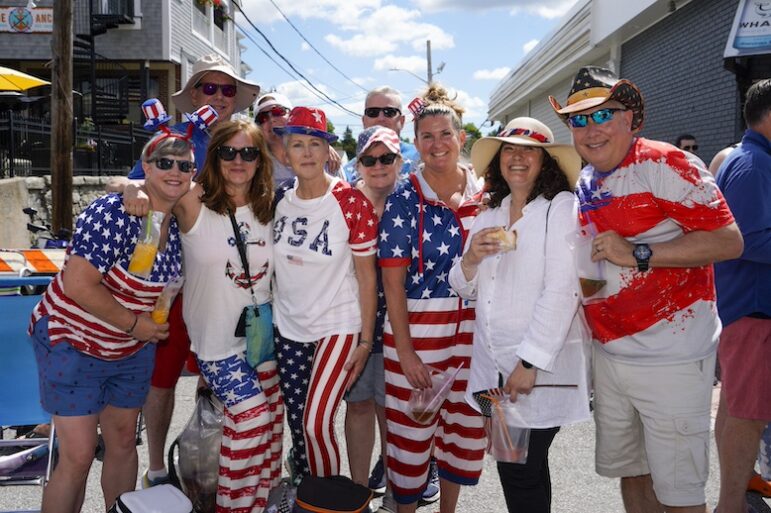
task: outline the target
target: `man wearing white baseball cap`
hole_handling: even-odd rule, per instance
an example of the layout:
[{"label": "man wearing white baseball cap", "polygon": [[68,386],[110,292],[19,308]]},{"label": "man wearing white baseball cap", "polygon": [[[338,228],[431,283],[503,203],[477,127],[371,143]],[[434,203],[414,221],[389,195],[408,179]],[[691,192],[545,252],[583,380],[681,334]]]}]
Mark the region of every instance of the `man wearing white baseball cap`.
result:
[{"label": "man wearing white baseball cap", "polygon": [[276,134],[273,129],[277,127],[281,128],[285,127],[292,104],[286,96],[276,92],[268,92],[257,100],[255,120],[266,138],[268,145],[273,166],[273,184],[277,185],[295,176],[291,167],[286,164],[286,150],[283,143],[282,137]]}]

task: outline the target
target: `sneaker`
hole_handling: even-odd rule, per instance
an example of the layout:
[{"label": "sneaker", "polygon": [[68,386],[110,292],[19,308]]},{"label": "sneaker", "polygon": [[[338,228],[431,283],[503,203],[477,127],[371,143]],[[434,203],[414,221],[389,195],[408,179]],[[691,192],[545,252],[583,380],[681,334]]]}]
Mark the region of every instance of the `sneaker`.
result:
[{"label": "sneaker", "polygon": [[377,513],[397,513],[397,505],[395,500],[391,492],[386,492],[383,498],[382,503],[380,507],[377,511]]},{"label": "sneaker", "polygon": [[170,479],[168,475],[167,475],[153,479],[149,479],[148,473],[149,469],[143,473],[141,483],[142,481],[142,489],[146,489],[155,486],[165,484],[170,484]]},{"label": "sneaker", "polygon": [[421,498],[419,499],[418,506],[422,506],[436,502],[440,497],[440,485],[437,465],[435,460],[432,456],[430,463],[427,483]]},{"label": "sneaker", "polygon": [[765,480],[758,474],[754,474],[750,480],[747,487],[747,491],[755,492],[767,498],[771,497],[771,483]]},{"label": "sneaker", "polygon": [[371,472],[368,482],[368,486],[376,496],[384,495],[386,488],[386,478],[382,455],[381,454]]}]

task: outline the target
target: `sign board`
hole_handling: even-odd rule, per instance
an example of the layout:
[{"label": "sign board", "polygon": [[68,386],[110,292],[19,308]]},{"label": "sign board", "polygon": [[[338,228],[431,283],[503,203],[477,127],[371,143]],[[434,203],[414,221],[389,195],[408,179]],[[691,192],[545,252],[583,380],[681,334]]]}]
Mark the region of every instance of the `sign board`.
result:
[{"label": "sign board", "polygon": [[771,54],[771,0],[740,0],[724,53],[725,58],[764,54]]},{"label": "sign board", "polygon": [[51,33],[53,28],[53,8],[36,8],[28,9],[25,7],[0,7],[0,32],[23,33]]}]

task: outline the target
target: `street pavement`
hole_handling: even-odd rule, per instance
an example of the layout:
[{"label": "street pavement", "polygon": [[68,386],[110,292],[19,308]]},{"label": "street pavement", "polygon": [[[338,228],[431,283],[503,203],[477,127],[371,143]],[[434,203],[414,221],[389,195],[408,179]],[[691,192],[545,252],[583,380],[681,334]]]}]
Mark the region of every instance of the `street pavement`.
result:
[{"label": "street pavement", "polygon": [[[555,439],[550,452],[550,465],[553,484],[553,513],[622,513],[623,509],[618,488],[618,481],[600,477],[594,471],[593,459],[594,447],[594,425],[590,422],[563,428]],[[457,513],[497,513],[507,511],[498,479],[494,461],[488,456],[485,461],[485,467],[479,486],[462,488]],[[176,404],[171,432],[174,437],[181,431],[193,411],[196,377],[182,377],[177,389]],[[0,488],[0,511],[39,507],[41,492],[39,487]],[[83,513],[103,513],[104,509],[99,480],[102,465],[96,460],[90,473]],[[711,461],[710,476],[707,488],[707,502],[711,512],[717,500],[719,481],[716,452],[713,440],[711,447]],[[752,500],[760,513],[771,513],[770,502],[756,497]],[[336,424],[343,452],[345,450],[342,422],[344,406],[337,415]],[[148,463],[145,445],[138,447],[140,462],[140,475]],[[418,509],[423,513],[435,513],[439,509],[438,503]],[[285,451],[290,445],[289,436],[285,429]],[[343,474],[348,473],[347,464],[343,456]],[[716,408],[718,388],[715,388],[714,403]]]}]

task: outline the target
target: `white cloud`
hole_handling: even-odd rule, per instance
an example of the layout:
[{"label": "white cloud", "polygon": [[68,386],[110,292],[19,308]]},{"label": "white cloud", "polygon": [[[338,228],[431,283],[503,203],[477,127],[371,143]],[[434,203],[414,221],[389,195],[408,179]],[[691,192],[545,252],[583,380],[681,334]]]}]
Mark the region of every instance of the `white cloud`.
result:
[{"label": "white cloud", "polygon": [[578,0],[476,0],[472,2],[465,0],[413,0],[414,4],[422,10],[429,12],[435,12],[447,10],[482,10],[502,8],[511,9],[511,14],[525,12],[550,19],[563,16]]},{"label": "white cloud", "polygon": [[530,52],[539,42],[539,40],[537,39],[532,39],[523,45],[523,53],[526,54]]},{"label": "white cloud", "polygon": [[475,119],[485,119],[487,115],[487,102],[479,97],[470,95],[469,93],[463,90],[450,90],[448,92],[451,99],[456,93],[455,101],[461,105],[465,110],[463,117],[465,122]]},{"label": "white cloud", "polygon": [[472,77],[476,80],[500,80],[506,76],[509,73],[510,69],[509,67],[500,67],[495,69],[491,70],[484,69],[475,71]]},{"label": "white cloud", "polygon": [[374,82],[374,78],[372,77],[352,77],[353,82],[362,86]]},{"label": "white cloud", "polygon": [[386,55],[385,57],[375,60],[373,68],[379,71],[389,70],[393,68],[397,68],[415,73],[420,75],[425,74],[427,67],[427,62],[425,58],[414,56],[407,56],[401,57],[393,55]]},{"label": "white cloud", "polygon": [[310,46],[307,42],[303,41],[301,44],[301,49],[304,51],[308,51],[310,50]]},{"label": "white cloud", "polygon": [[381,55],[385,53],[396,51],[396,45],[391,42],[385,40],[376,35],[371,35],[357,34],[349,39],[345,40],[332,33],[324,37],[328,43],[348,55],[359,57],[363,57]]}]

